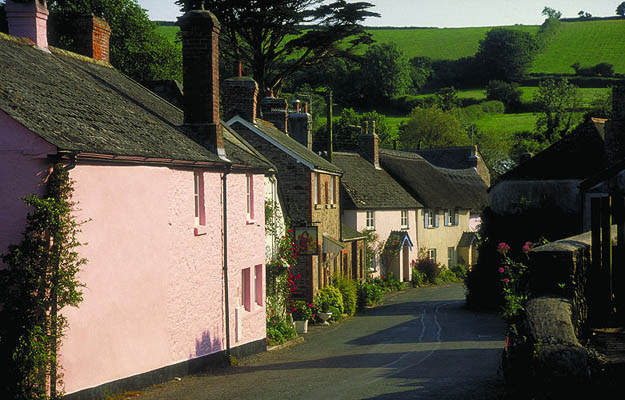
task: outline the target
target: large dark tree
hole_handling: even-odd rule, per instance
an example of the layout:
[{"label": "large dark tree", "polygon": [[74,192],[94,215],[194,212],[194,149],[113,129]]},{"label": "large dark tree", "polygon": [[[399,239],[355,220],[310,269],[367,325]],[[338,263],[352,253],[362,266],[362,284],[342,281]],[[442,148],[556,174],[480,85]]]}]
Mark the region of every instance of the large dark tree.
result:
[{"label": "large dark tree", "polygon": [[146,11],[140,7],[136,0],[48,0],[47,4],[51,14],[51,19],[56,34],[52,36],[51,44],[71,50],[74,42],[73,23],[76,14],[92,13],[97,16],[104,18],[109,24],[111,28],[110,54],[111,64],[124,73],[139,81],[143,81],[167,79],[181,79],[181,52],[163,36],[156,32],[156,24],[150,21]]},{"label": "large dark tree", "polygon": [[372,43],[371,35],[365,32],[361,23],[368,17],[379,17],[377,13],[370,11],[372,4],[365,2],[348,2],[344,0],[337,0],[325,5],[323,0],[177,0],[176,4],[182,5],[182,12],[203,7],[212,12],[221,23],[221,50],[228,60],[240,60],[251,69],[252,76],[259,83],[261,96],[271,90],[279,92],[288,77],[298,70],[337,57],[354,57],[354,51],[359,45]]},{"label": "large dark tree", "polygon": [[487,33],[485,39],[480,41],[476,59],[481,65],[486,78],[490,80],[519,81],[525,77],[527,69],[530,65],[538,49],[537,44],[533,36],[526,32],[515,30],[500,28],[494,28]]}]

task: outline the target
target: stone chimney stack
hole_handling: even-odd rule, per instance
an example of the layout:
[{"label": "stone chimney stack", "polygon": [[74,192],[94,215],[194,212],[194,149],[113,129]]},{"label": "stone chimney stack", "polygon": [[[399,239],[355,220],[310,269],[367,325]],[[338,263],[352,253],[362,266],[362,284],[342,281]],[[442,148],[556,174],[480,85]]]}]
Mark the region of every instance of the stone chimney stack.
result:
[{"label": "stone chimney stack", "polygon": [[5,7],[6,16],[8,24],[8,30],[10,35],[18,37],[25,37],[31,39],[38,48],[47,50],[48,46],[47,29],[47,22],[49,14],[47,6],[46,0],[32,0],[28,2],[17,2],[13,0],[7,0]]},{"label": "stone chimney stack", "polygon": [[81,54],[94,59],[108,63],[110,62],[110,43],[111,29],[108,23],[103,19],[90,14],[84,14],[77,17],[75,22],[76,32],[75,38],[76,42],[74,50],[76,53]]},{"label": "stone chimney stack", "polygon": [[243,77],[241,62],[236,62],[234,68],[234,76],[225,80],[223,84],[222,96],[224,119],[227,121],[238,115],[250,122],[254,122],[257,112],[257,99],[259,90],[258,85],[252,77]]},{"label": "stone chimney stack", "polygon": [[379,158],[379,152],[378,137],[375,131],[375,119],[369,123],[365,122],[365,132],[358,137],[359,154],[368,160],[374,165],[376,169],[380,169]]},{"label": "stone chimney stack", "polygon": [[261,101],[261,110],[263,119],[274,124],[277,128],[286,133],[288,132],[288,106],[286,100],[273,97],[273,92],[269,92],[271,93]]},{"label": "stone chimney stack", "polygon": [[185,132],[193,139],[225,159],[225,153],[222,127],[220,123],[219,84],[219,54],[218,47],[220,28],[219,22],[213,14],[205,10],[191,10],[180,17],[178,23],[180,27],[182,39],[183,69],[183,87],[184,93],[183,104]]},{"label": "stone chimney stack", "polygon": [[299,100],[293,100],[292,104],[295,111],[290,113],[289,114],[288,124],[289,128],[289,135],[303,145],[312,151],[312,115],[307,112],[307,104],[304,103],[303,111]]}]

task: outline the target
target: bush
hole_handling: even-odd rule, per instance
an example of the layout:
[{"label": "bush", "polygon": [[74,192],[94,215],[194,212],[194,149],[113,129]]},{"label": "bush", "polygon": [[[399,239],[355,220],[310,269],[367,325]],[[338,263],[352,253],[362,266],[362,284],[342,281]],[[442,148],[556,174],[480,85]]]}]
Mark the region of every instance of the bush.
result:
[{"label": "bush", "polygon": [[375,283],[371,280],[368,280],[364,282],[359,282],[357,286],[357,305],[359,309],[361,309],[368,305],[373,305],[378,303],[382,300],[384,292],[383,288]]},{"label": "bush", "polygon": [[464,280],[466,278],[469,268],[465,265],[461,264],[457,264],[453,266],[450,269],[455,275],[458,279]]},{"label": "bush", "polygon": [[477,104],[471,105],[464,108],[458,110],[458,118],[464,121],[471,122],[476,121],[480,119],[484,116],[484,112],[481,106]]},{"label": "bush", "polygon": [[494,80],[488,83],[486,90],[486,98],[490,101],[494,100],[503,102],[506,107],[510,108],[511,106],[515,106],[521,103],[521,98],[522,92],[519,88],[518,84],[513,82],[509,83],[504,81]]},{"label": "bush", "polygon": [[284,318],[272,318],[267,320],[267,341],[269,346],[272,346],[281,344],[296,337],[297,335],[292,323]]},{"label": "bush", "polygon": [[458,281],[458,279],[454,272],[450,270],[452,269],[447,268],[443,268],[442,267],[441,272],[439,279],[443,282],[454,282]]},{"label": "bush", "polygon": [[331,320],[334,321],[341,320],[343,312],[344,312],[342,295],[339,289],[333,286],[326,286],[320,290],[314,300],[314,305],[315,313],[324,312],[331,312],[332,314]]},{"label": "bush", "polygon": [[295,321],[304,321],[308,320],[312,318],[312,309],[313,305],[306,302],[302,300],[298,300],[295,304],[292,312],[292,316]]},{"label": "bush", "polygon": [[486,113],[500,114],[505,112],[505,107],[503,102],[496,100],[491,100],[481,103],[480,105],[483,111]]},{"label": "bush", "polygon": [[350,316],[354,315],[356,311],[357,301],[357,286],[355,282],[351,279],[344,277],[338,277],[333,279],[333,285],[337,287],[340,291],[343,299],[343,305],[344,313]]},{"label": "bush", "polygon": [[429,258],[422,258],[417,260],[415,264],[415,268],[427,278],[427,282],[435,284],[439,279],[441,271],[440,265],[433,260]]},{"label": "bush", "polygon": [[427,278],[425,274],[420,271],[415,267],[413,267],[412,272],[412,279],[411,281],[414,287],[418,287],[422,286],[427,282]]}]

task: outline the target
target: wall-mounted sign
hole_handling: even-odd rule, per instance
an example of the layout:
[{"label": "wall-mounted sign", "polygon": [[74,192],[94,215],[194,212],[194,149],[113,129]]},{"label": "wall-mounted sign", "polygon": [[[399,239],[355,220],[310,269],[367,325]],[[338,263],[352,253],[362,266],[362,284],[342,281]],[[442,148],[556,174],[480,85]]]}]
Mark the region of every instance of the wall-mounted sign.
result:
[{"label": "wall-mounted sign", "polygon": [[299,255],[318,255],[318,231],[317,227],[313,226],[309,226],[307,227],[294,227],[295,235],[296,253]]}]

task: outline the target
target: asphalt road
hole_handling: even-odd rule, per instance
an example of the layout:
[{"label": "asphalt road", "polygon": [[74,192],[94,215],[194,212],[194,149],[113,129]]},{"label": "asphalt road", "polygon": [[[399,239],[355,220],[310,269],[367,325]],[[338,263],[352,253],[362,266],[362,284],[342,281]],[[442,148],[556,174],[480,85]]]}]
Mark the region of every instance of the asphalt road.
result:
[{"label": "asphalt road", "polygon": [[147,390],[141,399],[409,399],[478,399],[483,400],[503,398],[503,386],[499,363],[504,342],[504,324],[496,314],[472,312],[464,308],[464,290],[461,283],[427,288],[411,289],[386,297],[383,305],[368,310],[339,324],[328,327],[314,326],[305,337],[305,342],[290,348],[265,353],[245,359],[237,366],[214,371],[209,374],[187,377]]}]

